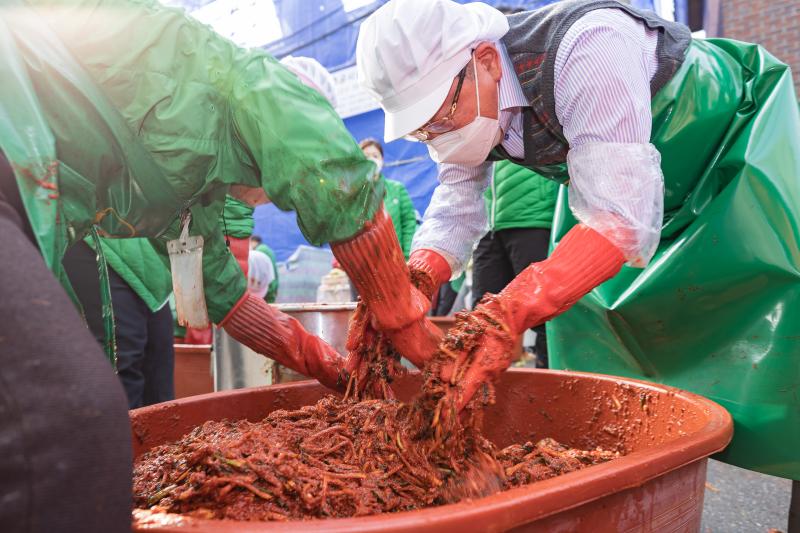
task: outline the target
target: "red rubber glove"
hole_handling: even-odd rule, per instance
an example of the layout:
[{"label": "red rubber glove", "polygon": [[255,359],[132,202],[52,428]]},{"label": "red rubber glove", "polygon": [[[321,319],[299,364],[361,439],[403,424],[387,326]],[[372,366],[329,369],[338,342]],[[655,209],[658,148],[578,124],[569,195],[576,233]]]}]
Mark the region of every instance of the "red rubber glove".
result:
[{"label": "red rubber glove", "polygon": [[201,329],[186,327],[186,332],[182,342],[187,344],[198,345],[208,345],[213,344],[213,332],[211,326]]},{"label": "red rubber glove", "polygon": [[418,367],[422,367],[425,361],[432,357],[436,351],[442,332],[424,316],[430,307],[430,299],[413,285],[391,219],[382,206],[371,222],[366,225],[363,231],[347,241],[333,243],[331,247],[335,256],[353,284],[372,315],[376,328],[386,333],[395,349]]},{"label": "red rubber glove", "polygon": [[343,390],[347,383],[347,377],[339,373],[344,367],[344,358],[334,349],[319,338],[307,332],[297,320],[279,311],[254,295],[247,292],[228,314],[220,324],[233,338],[257,352],[273,359],[280,364],[307,376],[317,379],[324,385],[332,389]]},{"label": "red rubber glove", "polygon": [[441,285],[450,279],[452,272],[448,262],[438,253],[430,249],[418,249],[411,253],[408,263],[408,267],[410,271],[412,280],[417,288],[421,290],[431,301],[438,292]]},{"label": "red rubber glove", "polygon": [[[455,385],[456,405],[459,411],[464,408],[481,385],[494,380],[511,365],[517,338],[527,329],[540,324],[564,312],[595,287],[617,274],[625,261],[622,252],[605,237],[588,227],[581,224],[571,229],[564,237],[548,259],[528,266],[498,295],[489,295],[480,302],[469,318],[477,323],[483,335],[474,352],[462,351],[455,362],[444,367],[441,374],[443,380]],[[452,381],[454,371],[459,374]]]},{"label": "red rubber glove", "polygon": [[248,262],[250,247],[249,238],[237,238],[226,236],[226,238],[229,243],[229,249],[236,259],[246,278],[248,274]]}]

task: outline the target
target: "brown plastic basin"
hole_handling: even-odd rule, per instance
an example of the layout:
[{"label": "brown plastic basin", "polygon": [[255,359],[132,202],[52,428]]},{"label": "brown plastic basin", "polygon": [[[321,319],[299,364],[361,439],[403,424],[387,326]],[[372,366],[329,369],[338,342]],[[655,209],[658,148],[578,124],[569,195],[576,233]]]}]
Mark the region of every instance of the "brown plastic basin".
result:
[{"label": "brown plastic basin", "polygon": [[[134,531],[233,533],[238,532],[309,531],[399,531],[408,532],[437,531],[481,531],[602,532],[699,531],[708,456],[725,448],[732,435],[732,421],[726,410],[710,400],[674,388],[596,374],[525,369],[506,371],[497,387],[497,402],[485,415],[485,433],[498,447],[550,437],[571,446],[585,448],[600,446],[627,454],[614,461],[484,498],[423,510],[361,518],[279,523],[254,523],[200,520],[137,510]],[[130,412],[136,456],[154,446],[175,439],[203,421],[222,418],[260,420],[273,409],[294,408],[315,402],[328,391],[318,384],[307,382],[222,392],[157,405]],[[396,388],[400,397],[408,398],[417,388],[420,378],[415,375],[402,379]]]}]

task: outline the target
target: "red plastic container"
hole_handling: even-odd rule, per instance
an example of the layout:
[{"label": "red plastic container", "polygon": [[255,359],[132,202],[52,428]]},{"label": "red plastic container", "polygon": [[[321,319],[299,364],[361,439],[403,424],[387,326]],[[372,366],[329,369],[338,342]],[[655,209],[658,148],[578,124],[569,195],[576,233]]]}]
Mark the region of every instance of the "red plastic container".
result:
[{"label": "red plastic container", "polygon": [[[585,373],[516,369],[505,372],[497,387],[497,403],[487,411],[485,433],[498,447],[549,437],[579,449],[600,446],[627,454],[622,458],[570,474],[474,500],[424,510],[359,518],[277,523],[258,523],[202,520],[135,510],[134,531],[233,533],[285,531],[410,532],[474,531],[599,532],[699,531],[708,456],[725,448],[732,435],[732,421],[728,412],[714,402],[678,389],[627,379]],[[240,418],[259,420],[272,410],[297,408],[314,402],[328,392],[318,384],[303,382],[269,387],[222,392],[157,405],[130,412],[136,456],[156,445],[178,438],[193,427],[209,419]],[[398,396],[408,398],[418,389],[419,376],[410,376],[397,383]]]},{"label": "red plastic container", "polygon": [[214,384],[211,369],[211,345],[174,344],[174,351],[175,355],[174,376],[175,398],[181,398],[213,392]]}]

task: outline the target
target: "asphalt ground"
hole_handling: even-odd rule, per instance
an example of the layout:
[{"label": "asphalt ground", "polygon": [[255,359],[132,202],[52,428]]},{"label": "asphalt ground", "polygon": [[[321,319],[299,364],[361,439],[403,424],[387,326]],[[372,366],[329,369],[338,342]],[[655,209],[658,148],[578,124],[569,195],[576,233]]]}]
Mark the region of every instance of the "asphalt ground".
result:
[{"label": "asphalt ground", "polygon": [[725,464],[711,459],[709,463],[701,529],[701,533],[766,533],[772,531],[787,532],[788,516],[792,482],[786,479],[765,475]]}]

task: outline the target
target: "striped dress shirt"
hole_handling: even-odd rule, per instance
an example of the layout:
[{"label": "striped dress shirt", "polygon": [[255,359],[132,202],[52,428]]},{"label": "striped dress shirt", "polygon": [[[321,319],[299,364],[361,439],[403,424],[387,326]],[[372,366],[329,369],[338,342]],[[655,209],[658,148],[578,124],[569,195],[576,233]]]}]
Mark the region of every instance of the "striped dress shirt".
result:
[{"label": "striped dress shirt", "polygon": [[[598,9],[588,13],[576,21],[566,33],[557,51],[554,69],[556,115],[571,149],[593,143],[649,143],[651,128],[651,108],[650,81],[657,69],[657,31],[650,30],[637,20],[617,9]],[[474,167],[440,163],[438,170],[439,184],[435,190],[421,226],[414,239],[412,249],[431,249],[441,254],[449,263],[455,277],[464,269],[476,242],[487,232],[487,221],[483,195],[491,177],[492,163],[486,162]],[[522,109],[527,103],[507,52],[501,43],[496,43],[501,57],[502,76],[499,85],[500,124],[504,133],[501,144],[512,157],[524,157]],[[639,206],[622,206],[622,212],[640,212],[661,200],[645,197],[657,194],[649,190],[643,194],[635,190],[626,198],[619,198],[617,202],[639,202]],[[592,192],[593,183],[581,183],[581,190]],[[597,191],[599,197],[605,196],[603,191]],[[614,184],[616,195],[620,184]],[[569,173],[573,184],[576,177]]]}]

